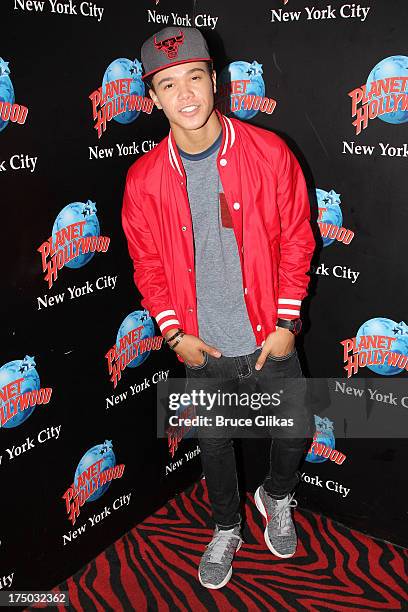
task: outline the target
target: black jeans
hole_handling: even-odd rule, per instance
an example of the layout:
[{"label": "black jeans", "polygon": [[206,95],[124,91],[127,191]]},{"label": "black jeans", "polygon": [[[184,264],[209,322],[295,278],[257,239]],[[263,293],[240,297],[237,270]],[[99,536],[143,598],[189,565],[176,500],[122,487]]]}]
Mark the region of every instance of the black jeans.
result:
[{"label": "black jeans", "polygon": [[[306,380],[303,376],[296,350],[281,358],[268,356],[261,370],[257,371],[254,367],[261,350],[257,349],[254,353],[237,357],[224,357],[216,358],[204,353],[204,361],[202,365],[194,366],[185,365],[187,382],[186,391],[221,388],[224,393],[253,394],[259,392],[272,394],[282,390],[280,406],[261,408],[263,414],[294,419],[294,426],[282,429],[273,425],[267,425],[256,434],[271,438],[269,469],[262,484],[268,492],[276,498],[284,498],[300,481],[299,467],[313,432],[314,426],[311,413],[306,400]],[[216,427],[216,437],[212,428],[201,426],[196,430],[201,453],[201,460],[214,520],[219,527],[227,529],[241,523],[240,505],[234,448],[232,439],[239,429],[232,426]],[[243,416],[242,408],[221,408],[217,403],[216,410],[225,414]],[[253,417],[255,412],[248,407],[247,414]],[[249,437],[244,435],[241,428],[239,437]],[[200,414],[215,414],[204,410]],[[210,378],[214,379],[212,386],[208,383]]]}]

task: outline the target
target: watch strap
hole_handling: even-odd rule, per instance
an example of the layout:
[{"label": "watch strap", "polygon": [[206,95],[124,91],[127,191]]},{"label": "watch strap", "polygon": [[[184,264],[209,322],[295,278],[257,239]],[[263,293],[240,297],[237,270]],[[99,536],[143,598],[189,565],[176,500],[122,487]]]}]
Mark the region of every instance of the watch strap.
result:
[{"label": "watch strap", "polygon": [[281,327],[287,329],[296,335],[297,334],[301,331],[302,323],[300,318],[292,319],[288,320],[286,319],[278,318],[276,323],[277,327]]}]

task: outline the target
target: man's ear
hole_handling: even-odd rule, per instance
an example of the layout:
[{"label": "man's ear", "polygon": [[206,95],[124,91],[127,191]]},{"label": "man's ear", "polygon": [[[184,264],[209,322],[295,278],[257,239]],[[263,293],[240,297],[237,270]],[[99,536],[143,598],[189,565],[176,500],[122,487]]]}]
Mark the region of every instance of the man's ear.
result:
[{"label": "man's ear", "polygon": [[159,110],[162,110],[162,106],[160,104],[158,100],[158,98],[154,91],[150,88],[149,89],[149,94],[155,105]]}]

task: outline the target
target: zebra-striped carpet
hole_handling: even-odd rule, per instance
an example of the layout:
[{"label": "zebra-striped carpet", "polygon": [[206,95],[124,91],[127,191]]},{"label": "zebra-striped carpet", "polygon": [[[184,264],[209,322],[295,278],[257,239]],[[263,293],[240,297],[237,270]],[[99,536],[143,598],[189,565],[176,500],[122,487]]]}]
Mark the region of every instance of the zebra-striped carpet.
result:
[{"label": "zebra-striped carpet", "polygon": [[252,495],[247,494],[246,511],[245,543],[235,557],[232,580],[219,591],[205,589],[198,583],[197,570],[201,555],[212,534],[209,504],[204,479],[128,533],[74,576],[58,587],[70,592],[71,610],[88,612],[92,610],[117,612],[121,610],[154,611],[192,610],[196,612],[217,611],[268,610],[307,611],[408,610],[408,550],[370,538],[323,517],[301,510],[294,511],[300,543],[296,555],[290,559],[277,559],[267,550],[263,537],[263,520],[256,508]]}]

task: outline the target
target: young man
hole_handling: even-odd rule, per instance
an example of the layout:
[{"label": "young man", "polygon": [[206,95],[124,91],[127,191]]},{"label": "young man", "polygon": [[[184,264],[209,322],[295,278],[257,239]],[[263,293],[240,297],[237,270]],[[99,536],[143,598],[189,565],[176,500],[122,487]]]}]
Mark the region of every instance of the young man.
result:
[{"label": "young man", "polygon": [[[301,329],[300,305],[307,293],[308,275],[314,244],[310,223],[310,208],[304,178],[296,159],[282,140],[271,132],[225,116],[214,108],[216,76],[205,40],[198,29],[166,27],[144,42],[141,55],[150,94],[157,108],[162,109],[170,124],[169,135],[132,165],[127,176],[122,215],[123,225],[134,266],[134,280],[143,298],[141,303],[156,320],[163,336],[185,366],[187,377],[196,382],[211,377],[239,384],[244,381],[263,390],[271,389],[273,381],[280,377],[296,378],[304,383],[295,347],[295,336]],[[199,580],[207,588],[221,588],[231,578],[233,556],[242,543],[236,469],[232,441],[228,435],[217,439],[199,435],[202,463],[215,524],[214,535],[200,562]],[[290,557],[296,552],[297,539],[290,509],[297,505],[291,492],[299,481],[298,469],[308,441],[304,434],[310,424],[310,417],[298,391],[291,382],[292,401],[290,409],[299,426],[290,437],[277,437],[271,446],[269,475],[255,493],[256,505],[266,519],[265,540],[269,549],[278,557]]]}]

